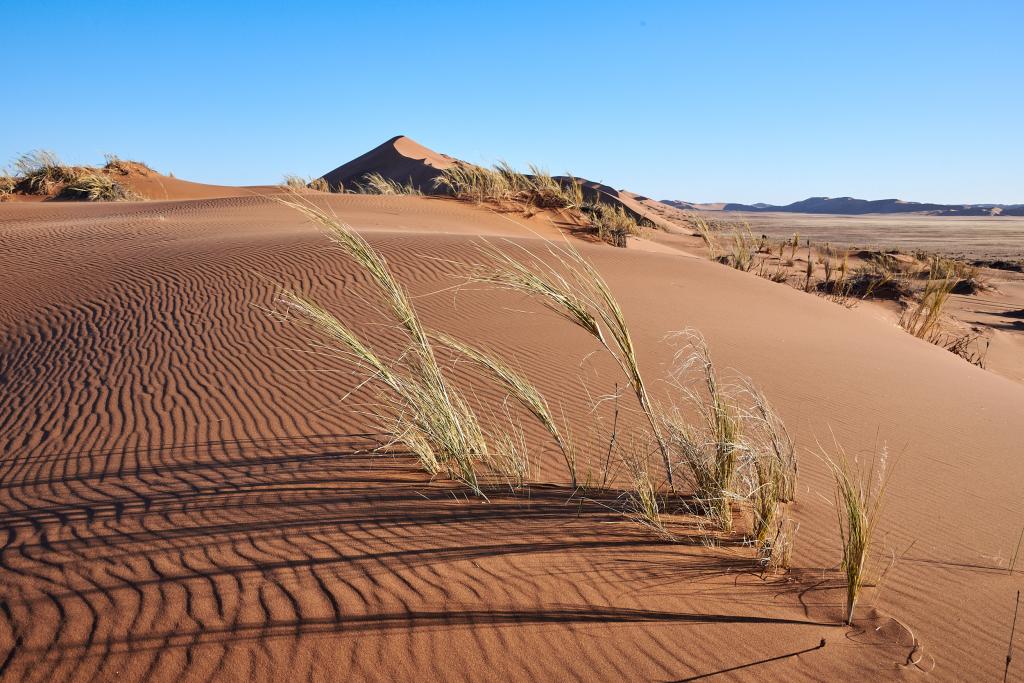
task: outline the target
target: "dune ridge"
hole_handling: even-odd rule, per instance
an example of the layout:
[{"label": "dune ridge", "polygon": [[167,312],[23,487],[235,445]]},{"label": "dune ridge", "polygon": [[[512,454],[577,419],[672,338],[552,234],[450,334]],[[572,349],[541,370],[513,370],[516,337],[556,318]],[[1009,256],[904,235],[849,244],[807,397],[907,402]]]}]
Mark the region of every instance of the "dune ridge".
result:
[{"label": "dune ridge", "polygon": [[[883,524],[883,543],[897,558],[879,594],[868,594],[860,630],[841,627],[842,597],[827,470],[812,457],[803,456],[795,569],[787,576],[763,580],[745,547],[664,544],[612,511],[609,500],[570,498],[558,456],[528,429],[538,462],[529,498],[495,494],[489,504],[467,499],[447,481],[428,482],[407,455],[375,456],[359,393],[338,406],[357,378],[301,353],[302,334],[263,315],[276,281],[310,293],[386,345],[398,343],[368,304],[369,283],[297,215],[261,196],[136,204],[15,204],[0,206],[0,265],[5,273],[0,321],[0,512],[7,532],[0,551],[0,677],[9,680],[343,677],[377,679],[677,679],[740,667],[736,676],[796,679],[910,677],[921,667],[942,680],[1001,675],[1011,592],[1021,578],[1005,567],[1024,512],[1018,495],[1024,480],[1018,429],[1024,409],[1024,387],[970,365],[879,320],[667,248],[656,253],[580,244],[615,289],[637,336],[641,364],[653,370],[672,362],[662,334],[691,325],[705,332],[721,364],[739,369],[763,386],[805,448],[831,432],[854,452],[886,441],[900,458]],[[481,238],[507,240],[534,252],[561,232],[542,215],[526,220],[436,198],[332,195],[320,198],[384,252],[430,323],[509,355],[572,417],[592,465],[606,443],[610,414],[589,412],[588,395],[611,389],[615,367],[593,355],[587,338],[514,294],[451,287]]]}]

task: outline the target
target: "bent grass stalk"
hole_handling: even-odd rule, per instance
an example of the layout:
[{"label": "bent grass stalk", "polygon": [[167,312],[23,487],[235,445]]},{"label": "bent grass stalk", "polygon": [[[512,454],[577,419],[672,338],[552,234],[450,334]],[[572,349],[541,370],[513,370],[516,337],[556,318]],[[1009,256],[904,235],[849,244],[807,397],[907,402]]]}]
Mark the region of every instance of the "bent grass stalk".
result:
[{"label": "bent grass stalk", "polygon": [[634,344],[622,311],[606,282],[591,264],[569,244],[559,247],[549,244],[549,251],[563,268],[566,274],[559,273],[557,269],[533,257],[528,265],[489,245],[484,246],[483,251],[493,264],[490,268],[477,271],[472,279],[478,282],[491,284],[539,298],[545,306],[563,318],[587,331],[611,355],[627,378],[648,421],[661,453],[669,486],[674,487],[672,467],[667,444],[659,426],[657,417],[638,365]]}]

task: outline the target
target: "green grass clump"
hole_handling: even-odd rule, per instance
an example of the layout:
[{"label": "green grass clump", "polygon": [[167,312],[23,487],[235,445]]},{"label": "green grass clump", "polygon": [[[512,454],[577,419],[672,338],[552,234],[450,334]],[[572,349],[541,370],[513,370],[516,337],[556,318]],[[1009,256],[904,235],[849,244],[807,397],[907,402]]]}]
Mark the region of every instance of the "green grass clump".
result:
[{"label": "green grass clump", "polygon": [[139,201],[141,197],[108,175],[98,172],[86,172],[64,185],[57,195],[58,199],[93,201]]}]

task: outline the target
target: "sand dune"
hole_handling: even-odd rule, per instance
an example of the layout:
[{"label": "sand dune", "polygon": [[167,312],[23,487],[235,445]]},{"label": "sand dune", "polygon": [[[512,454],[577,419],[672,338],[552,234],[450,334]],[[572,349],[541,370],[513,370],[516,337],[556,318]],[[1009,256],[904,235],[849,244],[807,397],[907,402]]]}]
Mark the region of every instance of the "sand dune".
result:
[{"label": "sand dune", "polygon": [[[642,365],[653,373],[672,362],[664,332],[695,325],[707,336],[720,363],[748,374],[768,392],[803,448],[835,436],[853,453],[886,442],[897,461],[880,539],[895,558],[880,589],[868,591],[858,629],[841,626],[843,597],[829,475],[821,462],[802,453],[795,568],[784,576],[762,578],[747,547],[663,543],[612,510],[611,500],[570,498],[558,457],[536,431],[527,430],[538,460],[529,497],[497,493],[484,504],[442,479],[431,483],[408,456],[373,456],[374,434],[361,410],[365,391],[338,403],[358,378],[303,352],[303,332],[265,316],[275,281],[308,292],[387,347],[399,341],[374,315],[367,278],[293,212],[258,195],[120,204],[0,204],[0,511],[6,532],[0,551],[0,675],[6,680],[394,679],[674,680],[721,671],[745,679],[830,680],[917,678],[922,668],[939,680],[989,680],[1001,677],[1014,595],[1024,575],[1006,571],[1024,517],[1021,425],[1024,418],[1024,386],[977,368],[882,321],[680,252],[668,240],[658,252],[579,244],[615,289],[635,330]],[[430,324],[507,354],[574,419],[589,464],[599,466],[610,426],[610,405],[592,415],[587,395],[608,391],[620,380],[584,335],[518,295],[453,286],[482,237],[507,240],[538,253],[560,231],[541,214],[528,220],[438,198],[331,195],[320,198],[385,253]],[[168,197],[200,191],[177,180]],[[444,160],[424,158],[423,173]]]},{"label": "sand dune", "polygon": [[322,176],[333,188],[340,184],[347,189],[353,189],[356,184],[364,181],[364,176],[369,173],[378,173],[389,179],[403,184],[410,183],[426,192],[432,190],[434,179],[440,175],[440,170],[451,167],[457,160],[424,147],[408,137],[399,135],[385,142],[366,153],[338,167]]}]

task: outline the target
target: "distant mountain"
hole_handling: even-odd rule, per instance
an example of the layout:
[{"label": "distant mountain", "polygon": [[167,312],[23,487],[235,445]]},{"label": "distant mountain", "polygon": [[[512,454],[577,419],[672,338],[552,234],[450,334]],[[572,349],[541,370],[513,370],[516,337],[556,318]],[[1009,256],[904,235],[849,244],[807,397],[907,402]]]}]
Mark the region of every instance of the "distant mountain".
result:
[{"label": "distant mountain", "polygon": [[702,205],[676,200],[662,200],[665,204],[684,210],[704,209],[711,210],[720,206],[720,210],[750,212],[775,212],[852,215],[874,214],[913,213],[946,216],[973,216],[1024,215],[1024,204],[970,204],[958,205],[911,202],[895,199],[867,200],[845,197],[832,198],[826,197],[813,197],[783,206],[761,203],[749,204],[727,203],[720,205]]}]

